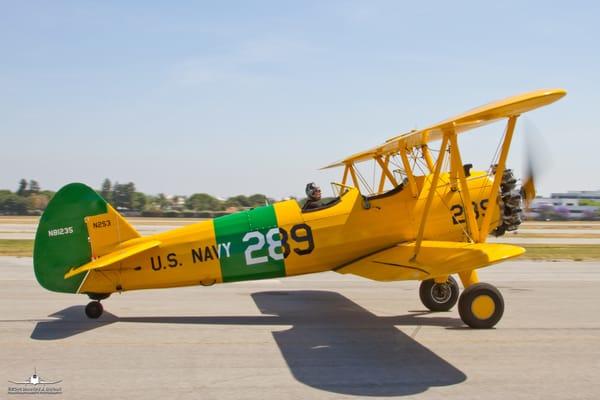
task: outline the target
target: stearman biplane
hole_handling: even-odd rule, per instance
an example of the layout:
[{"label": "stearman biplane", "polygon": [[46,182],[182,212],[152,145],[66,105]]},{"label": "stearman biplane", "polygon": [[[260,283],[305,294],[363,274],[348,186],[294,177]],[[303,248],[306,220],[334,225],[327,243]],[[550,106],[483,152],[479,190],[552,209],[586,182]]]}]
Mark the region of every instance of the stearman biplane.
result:
[{"label": "stearman biplane", "polygon": [[[334,200],[304,212],[295,199],[196,223],[170,231],[143,237],[112,207],[92,189],[80,183],[69,184],[56,193],[41,218],[35,239],[34,264],[37,281],[51,291],[85,294],[92,299],[85,311],[89,318],[97,318],[104,312],[100,301],[113,293],[134,290],[199,285],[281,277],[334,270],[342,274],[352,274],[378,281],[419,280],[422,303],[431,311],[447,311],[458,302],[459,315],[466,324],[475,328],[491,328],[500,320],[504,309],[502,294],[493,286],[479,281],[476,270],[523,254],[525,249],[513,245],[485,242],[490,234],[498,236],[519,226],[522,203],[534,198],[535,191],[530,181],[519,182],[506,163],[517,120],[524,113],[554,102],[567,94],[563,89],[530,92],[486,105],[429,127],[399,135],[372,149],[355,154],[325,168],[343,167],[342,181],[333,185],[338,195]],[[499,152],[488,170],[476,171],[463,161],[458,142],[459,134],[494,122],[507,121]],[[376,188],[366,189],[357,166],[364,162],[373,162],[379,170]],[[459,286],[453,275],[458,275],[465,289],[459,297]]]}]

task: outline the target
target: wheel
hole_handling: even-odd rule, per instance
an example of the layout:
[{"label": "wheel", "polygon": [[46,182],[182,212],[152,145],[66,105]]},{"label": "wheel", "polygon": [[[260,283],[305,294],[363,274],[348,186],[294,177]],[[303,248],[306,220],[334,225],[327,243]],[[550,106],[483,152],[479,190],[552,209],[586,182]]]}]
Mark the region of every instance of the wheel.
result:
[{"label": "wheel", "polygon": [[86,314],[88,318],[95,319],[99,318],[103,312],[103,308],[102,304],[98,301],[91,301],[85,308],[85,314]]},{"label": "wheel", "polygon": [[449,276],[447,281],[441,284],[437,283],[432,279],[426,280],[421,282],[419,293],[423,305],[432,311],[449,311],[456,303],[459,296],[459,285],[453,277]]},{"label": "wheel", "polygon": [[458,307],[460,316],[464,323],[473,328],[480,329],[488,329],[494,327],[501,318],[504,310],[504,301],[502,296],[498,289],[492,285],[485,283],[477,283],[470,286],[464,290],[460,297]]}]

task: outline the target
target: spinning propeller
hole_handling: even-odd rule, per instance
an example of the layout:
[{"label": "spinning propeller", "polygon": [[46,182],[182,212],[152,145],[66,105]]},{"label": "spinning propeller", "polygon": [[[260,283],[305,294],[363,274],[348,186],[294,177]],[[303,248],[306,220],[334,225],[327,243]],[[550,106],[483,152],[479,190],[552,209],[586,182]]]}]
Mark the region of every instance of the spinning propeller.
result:
[{"label": "spinning propeller", "polygon": [[525,209],[529,209],[532,201],[536,196],[535,179],[539,177],[539,173],[542,169],[540,166],[540,154],[548,154],[543,143],[544,143],[535,126],[531,121],[526,119],[524,122],[525,144],[524,150],[525,156],[525,174],[522,182],[521,193]]}]

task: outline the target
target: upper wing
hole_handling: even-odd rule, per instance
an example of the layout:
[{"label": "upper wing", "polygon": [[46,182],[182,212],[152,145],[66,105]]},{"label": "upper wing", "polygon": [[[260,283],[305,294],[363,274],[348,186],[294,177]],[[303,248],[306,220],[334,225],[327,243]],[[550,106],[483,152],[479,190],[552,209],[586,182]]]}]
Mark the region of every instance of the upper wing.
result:
[{"label": "upper wing", "polygon": [[566,91],[562,89],[548,89],[530,92],[500,100],[474,109],[421,130],[415,130],[389,139],[384,143],[366,151],[360,152],[323,168],[323,169],[335,167],[362,161],[370,160],[378,156],[397,153],[400,149],[417,147],[442,138],[443,131],[451,127],[459,133],[491,123],[500,119],[518,115],[552,103],[566,95]]},{"label": "upper wing", "polygon": [[423,280],[487,266],[523,254],[526,250],[517,246],[502,244],[474,243],[438,241],[423,241],[416,261],[410,260],[413,256],[415,242],[403,243],[367,256],[335,269],[337,273],[358,275],[370,279],[380,281],[413,280]]},{"label": "upper wing", "polygon": [[67,279],[87,271],[107,267],[119,261],[121,261],[132,256],[153,248],[158,246],[162,243],[157,240],[144,242],[123,248],[96,259],[88,263],[76,268],[72,268],[65,274],[64,278]]}]

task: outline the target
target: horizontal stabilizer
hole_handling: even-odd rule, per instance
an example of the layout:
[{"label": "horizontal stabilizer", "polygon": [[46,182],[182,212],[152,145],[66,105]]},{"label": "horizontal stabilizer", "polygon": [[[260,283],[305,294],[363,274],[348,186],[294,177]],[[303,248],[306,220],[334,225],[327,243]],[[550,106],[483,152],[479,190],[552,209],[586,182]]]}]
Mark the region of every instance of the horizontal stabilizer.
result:
[{"label": "horizontal stabilizer", "polygon": [[63,277],[67,279],[88,271],[109,267],[115,263],[126,259],[135,255],[159,246],[161,242],[156,240],[152,240],[123,248],[124,249],[117,250],[104,256],[98,258],[88,263],[76,268],[71,268]]},{"label": "horizontal stabilizer", "polygon": [[412,261],[415,249],[415,242],[402,243],[367,256],[335,269],[336,272],[343,274],[352,274],[377,281],[422,280],[443,276],[483,267],[518,256],[524,253],[525,249],[513,245],[490,243],[476,243],[437,241],[423,241],[417,259]]}]

